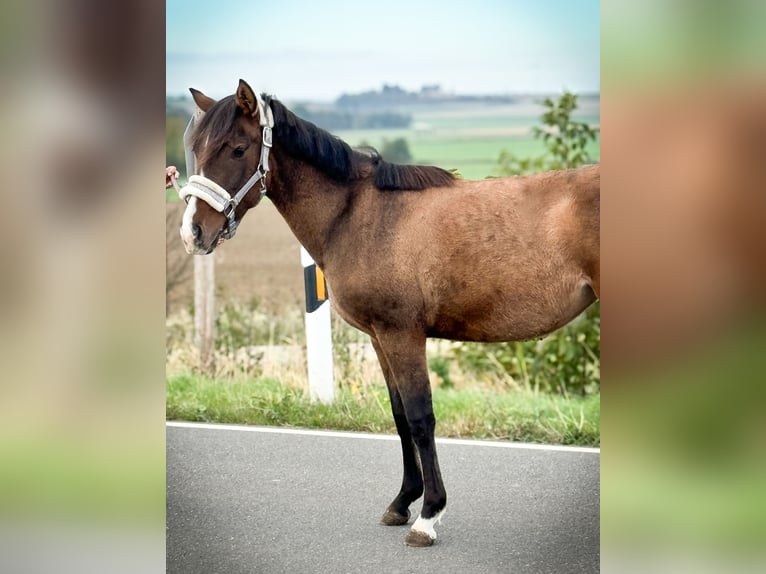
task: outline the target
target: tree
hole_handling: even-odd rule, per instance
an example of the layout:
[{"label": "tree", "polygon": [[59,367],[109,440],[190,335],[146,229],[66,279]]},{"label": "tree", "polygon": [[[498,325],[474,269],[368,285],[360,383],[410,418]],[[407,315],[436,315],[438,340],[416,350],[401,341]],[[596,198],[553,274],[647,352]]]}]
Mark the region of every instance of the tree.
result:
[{"label": "tree", "polygon": [[412,162],[412,156],[407,142],[405,138],[397,138],[393,140],[384,140],[380,154],[383,158],[385,160],[392,163],[400,163],[404,164]]},{"label": "tree", "polygon": [[577,96],[569,92],[565,92],[557,101],[547,98],[541,103],[548,109],[542,116],[543,127],[536,126],[531,129],[535,138],[543,140],[547,152],[540,156],[529,158],[519,158],[509,151],[502,151],[498,160],[498,171],[500,176],[518,175],[550,170],[578,167],[593,161],[586,149],[588,142],[595,141],[598,130],[591,127],[586,123],[573,120],[570,115],[577,107]]}]

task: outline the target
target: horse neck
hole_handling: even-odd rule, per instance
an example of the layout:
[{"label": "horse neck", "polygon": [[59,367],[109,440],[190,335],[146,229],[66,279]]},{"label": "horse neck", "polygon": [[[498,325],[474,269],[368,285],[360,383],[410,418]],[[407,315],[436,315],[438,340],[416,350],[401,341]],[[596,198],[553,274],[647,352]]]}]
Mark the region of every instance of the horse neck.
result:
[{"label": "horse neck", "polygon": [[351,191],[349,184],[343,184],[333,180],[309,164],[281,153],[276,158],[276,168],[272,172],[268,195],[299,241],[321,268],[324,264],[327,253],[327,248],[339,216],[347,207]]}]

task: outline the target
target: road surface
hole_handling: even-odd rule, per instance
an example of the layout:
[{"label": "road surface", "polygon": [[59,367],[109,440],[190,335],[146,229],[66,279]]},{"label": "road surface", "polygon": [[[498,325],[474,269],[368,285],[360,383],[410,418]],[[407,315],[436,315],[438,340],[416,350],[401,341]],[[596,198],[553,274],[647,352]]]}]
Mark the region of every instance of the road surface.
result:
[{"label": "road surface", "polygon": [[[439,458],[448,498],[447,512],[436,530],[439,537],[431,548],[408,548],[403,543],[408,527],[386,527],[378,520],[400,485],[402,468],[398,438],[347,433],[289,432],[272,429],[167,423],[167,573],[192,574],[277,573],[281,574],[476,573],[594,573],[599,571],[599,452],[594,449],[546,450],[472,441],[438,441]],[[421,506],[418,500],[412,507],[413,520]]]}]

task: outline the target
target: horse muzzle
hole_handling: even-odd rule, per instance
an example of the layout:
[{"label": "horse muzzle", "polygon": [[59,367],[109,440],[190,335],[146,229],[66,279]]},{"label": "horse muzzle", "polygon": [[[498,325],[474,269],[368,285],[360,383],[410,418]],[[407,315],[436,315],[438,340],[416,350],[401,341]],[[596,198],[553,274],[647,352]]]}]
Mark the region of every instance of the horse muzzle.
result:
[{"label": "horse muzzle", "polygon": [[[185,186],[179,190],[179,196],[188,204],[190,197],[195,197],[205,202],[212,208],[222,214],[226,217],[226,223],[223,230],[222,239],[231,239],[235,234],[238,223],[235,218],[235,212],[238,202],[236,198],[232,198],[228,191],[209,178],[201,175],[192,175]],[[183,237],[186,243],[187,238]]]}]

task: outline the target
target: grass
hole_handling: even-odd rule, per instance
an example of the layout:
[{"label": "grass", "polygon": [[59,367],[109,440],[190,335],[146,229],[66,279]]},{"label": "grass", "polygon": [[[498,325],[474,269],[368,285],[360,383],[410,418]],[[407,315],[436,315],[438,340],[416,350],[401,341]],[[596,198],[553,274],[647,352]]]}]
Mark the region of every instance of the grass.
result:
[{"label": "grass", "polygon": [[[330,406],[311,402],[305,390],[286,386],[271,378],[216,380],[197,375],[182,374],[169,377],[167,381],[166,418],[170,420],[280,426],[388,433],[395,433],[387,391],[382,385],[370,385],[360,388],[343,388],[336,390],[336,402]],[[584,398],[564,397],[526,391],[499,394],[485,390],[436,388],[433,392],[434,409],[437,420],[437,436],[508,440],[552,444],[599,446],[600,397],[596,395]]]}]

